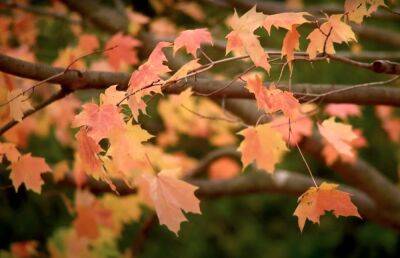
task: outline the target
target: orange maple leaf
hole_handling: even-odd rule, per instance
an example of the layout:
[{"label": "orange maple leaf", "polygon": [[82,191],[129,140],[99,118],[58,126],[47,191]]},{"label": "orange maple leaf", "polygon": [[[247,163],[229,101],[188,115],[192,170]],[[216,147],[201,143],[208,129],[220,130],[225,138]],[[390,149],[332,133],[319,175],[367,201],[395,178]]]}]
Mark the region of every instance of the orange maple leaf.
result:
[{"label": "orange maple leaf", "polygon": [[379,6],[383,6],[385,7],[386,5],[383,0],[346,0],[344,5],[345,13],[346,16],[349,20],[354,22],[360,24],[363,22],[364,17],[369,16],[374,12],[376,11]]},{"label": "orange maple leaf", "polygon": [[95,177],[100,172],[102,167],[102,163],[98,156],[98,155],[101,150],[101,148],[94,139],[93,139],[87,135],[86,129],[81,128],[76,135],[78,146],[78,153],[81,159],[83,168],[85,169],[86,173]]},{"label": "orange maple leaf", "polygon": [[158,216],[160,223],[165,225],[177,235],[179,231],[181,222],[188,221],[182,212],[183,211],[201,214],[200,207],[200,202],[193,193],[198,187],[192,185],[176,178],[174,175],[179,173],[179,169],[171,169],[169,170],[163,170],[155,176],[148,174],[143,174],[138,178],[137,182],[139,189],[139,194],[145,201],[149,205],[154,207]]},{"label": "orange maple leaf", "polygon": [[104,138],[108,138],[111,133],[116,131],[122,129],[124,124],[122,117],[118,109],[115,105],[107,104],[102,105],[98,106],[97,104],[92,103],[88,103],[83,105],[83,111],[76,115],[73,121],[73,127],[88,126],[88,135],[92,138],[97,142]]},{"label": "orange maple leaf", "polygon": [[44,183],[40,175],[46,172],[50,172],[51,168],[47,164],[43,158],[37,157],[32,157],[30,153],[23,155],[16,162],[12,162],[10,166],[11,169],[10,178],[16,191],[18,191],[19,186],[24,183],[27,189],[31,189],[35,192],[40,193],[41,191],[41,185]]},{"label": "orange maple leaf", "polygon": [[123,64],[128,64],[133,65],[138,63],[138,59],[136,50],[134,48],[141,45],[140,41],[130,36],[124,35],[120,32],[113,36],[106,42],[105,49],[108,49],[114,47],[116,48],[104,52],[107,58],[109,63],[115,70],[119,70]]},{"label": "orange maple leaf", "polygon": [[300,35],[297,30],[295,25],[293,28],[287,32],[285,36],[283,41],[281,53],[282,57],[286,55],[286,58],[289,63],[289,68],[292,69],[292,66],[291,61],[294,60],[294,52],[295,50],[299,50],[299,41]]},{"label": "orange maple leaf", "polygon": [[288,150],[284,141],[281,134],[270,126],[270,124],[263,124],[253,127],[249,127],[239,132],[240,135],[244,136],[244,139],[241,143],[238,149],[242,154],[241,160],[244,167],[251,163],[251,162],[255,161],[258,167],[270,173],[273,173],[275,169],[275,165],[280,162],[282,158],[284,153]]},{"label": "orange maple leaf", "polygon": [[132,73],[129,83],[128,93],[130,96],[128,100],[128,103],[133,115],[134,119],[137,120],[140,111],[145,112],[146,104],[142,99],[142,97],[151,93],[152,92],[161,93],[161,83],[159,83],[156,85],[151,85],[156,82],[162,82],[161,75],[170,71],[167,65],[163,64],[168,60],[163,52],[163,49],[172,45],[172,43],[168,42],[159,42],[155,48],[150,55],[147,61],[142,65],[137,70]]},{"label": "orange maple leaf", "polygon": [[181,32],[179,36],[175,39],[174,44],[173,51],[174,55],[180,48],[184,47],[186,50],[186,52],[192,54],[196,59],[197,55],[196,52],[198,48],[200,48],[201,44],[206,43],[213,45],[212,37],[209,31],[205,28],[200,28],[202,29],[186,30],[182,32]]},{"label": "orange maple leaf", "polygon": [[269,88],[266,88],[263,84],[259,75],[255,75],[255,78],[247,77],[246,80],[247,83],[245,87],[254,94],[257,102],[257,106],[261,109],[268,113],[272,113],[281,110],[285,116],[290,117],[299,109],[300,105],[298,101],[291,92],[281,90],[276,88],[274,84],[271,84]]},{"label": "orange maple leaf", "polygon": [[0,143],[0,163],[4,156],[6,156],[7,160],[11,162],[16,162],[19,158],[21,154],[20,153],[16,147],[14,143]]},{"label": "orange maple leaf", "polygon": [[287,13],[282,13],[271,15],[266,16],[266,17],[263,23],[264,28],[267,30],[268,34],[270,34],[272,25],[278,29],[279,28],[284,28],[290,31],[292,30],[294,25],[299,25],[310,22],[308,20],[303,17],[306,16],[311,16],[309,13],[305,12],[289,12]]},{"label": "orange maple leaf", "polygon": [[239,18],[236,9],[230,25],[232,27],[233,31],[229,33],[226,37],[227,38],[226,55],[232,51],[236,51],[245,52],[250,56],[250,58],[256,66],[264,68],[268,73],[271,67],[268,61],[268,54],[265,52],[258,39],[258,36],[253,33],[257,28],[261,27],[263,22],[265,18],[265,14],[256,12],[256,5],[253,8]]},{"label": "orange maple leaf", "polygon": [[305,193],[301,195],[299,199],[299,203],[294,213],[294,215],[298,217],[298,224],[301,231],[303,230],[305,223],[307,219],[315,223],[319,223],[320,216],[324,215],[326,211],[333,211],[333,213],[336,217],[341,216],[355,216],[361,218],[357,210],[357,207],[351,202],[350,194],[339,190],[337,190],[338,185],[323,182],[319,187],[310,187]]},{"label": "orange maple leaf", "polygon": [[309,34],[307,38],[310,42],[306,50],[310,57],[310,59],[314,59],[319,53],[335,54],[334,43],[347,43],[353,41],[357,41],[354,33],[349,25],[342,21],[343,15],[331,15],[328,20],[319,27],[315,29]]}]

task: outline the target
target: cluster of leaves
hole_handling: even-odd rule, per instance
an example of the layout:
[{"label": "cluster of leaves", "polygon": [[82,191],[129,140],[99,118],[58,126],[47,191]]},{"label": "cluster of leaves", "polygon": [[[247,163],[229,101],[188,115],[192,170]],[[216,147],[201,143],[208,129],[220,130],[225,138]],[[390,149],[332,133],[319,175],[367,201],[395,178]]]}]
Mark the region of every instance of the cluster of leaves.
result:
[{"label": "cluster of leaves", "polygon": [[[169,154],[162,148],[176,144],[179,134],[207,138],[216,146],[236,144],[236,137],[232,132],[246,126],[236,134],[244,136],[238,148],[241,153],[242,169],[251,164],[269,173],[273,173],[291,146],[297,146],[302,139],[312,135],[313,123],[311,115],[318,108],[312,104],[300,104],[291,92],[278,89],[274,83],[265,87],[261,74],[248,72],[242,76],[247,90],[254,94],[258,108],[271,117],[271,122],[249,126],[220,119],[201,119],[191,110],[201,110],[202,117],[225,117],[227,113],[209,99],[195,97],[190,88],[177,95],[161,99],[157,107],[167,129],[153,141],[153,135],[141,127],[139,116],[146,113],[147,104],[157,94],[162,94],[163,90],[196,75],[207,71],[215,65],[215,60],[200,64],[199,52],[209,59],[200,47],[204,44],[213,45],[211,33],[205,28],[181,31],[173,42],[160,41],[146,60],[131,75],[128,88],[123,91],[112,85],[99,95],[99,103],[90,102],[83,104],[80,113],[75,115],[82,102],[72,95],[52,105],[47,113],[37,120],[27,119],[4,135],[7,142],[0,144],[0,157],[5,156],[11,167],[10,180],[17,191],[22,183],[28,189],[40,193],[43,182],[41,174],[52,170],[43,159],[26,154],[21,155],[17,147],[24,148],[29,132],[47,133],[49,129],[38,125],[55,125],[57,139],[64,144],[74,147],[75,152],[72,173],[67,162],[55,164],[53,174],[55,181],[72,180],[78,187],[72,209],[75,214],[74,229],[59,232],[63,247],[71,252],[84,253],[106,239],[119,234],[123,224],[140,216],[139,205],[144,204],[155,210],[160,222],[177,234],[181,223],[187,219],[183,212],[201,213],[198,199],[195,195],[196,187],[184,181],[185,172],[196,166],[196,161],[180,153]],[[286,34],[282,43],[281,55],[291,71],[301,36],[297,28],[304,24],[312,24],[316,26],[307,37],[309,41],[306,51],[310,60],[336,53],[333,45],[357,41],[349,22],[360,23],[380,6],[385,6],[384,1],[346,0],[344,14],[336,14],[319,19],[306,12],[266,15],[253,8],[241,16],[235,12],[228,22],[233,30],[227,35],[226,53],[245,58],[249,57],[253,64],[269,73],[271,68],[271,62],[256,33],[261,27],[270,35],[272,27],[286,29]],[[80,27],[71,24],[71,29],[78,39],[76,46],[63,49],[53,64],[80,70],[88,68],[96,70],[125,71],[131,66],[140,64],[136,50],[142,43],[133,36],[117,33],[104,43],[104,59],[92,62],[89,67],[79,57],[99,49],[101,44],[97,36],[82,32]],[[324,141],[323,154],[328,165],[339,159],[348,162],[355,162],[357,154],[356,149],[365,146],[366,142],[360,130],[353,129],[348,123],[336,121],[335,116],[345,121],[348,116],[361,115],[358,105],[327,105],[325,112],[332,116],[316,125]],[[335,216],[360,216],[348,193],[338,190],[335,184],[323,183],[306,191],[299,199],[299,203],[294,213],[302,230],[307,219],[319,224],[319,217],[332,210]],[[33,108],[29,95],[36,88],[28,81],[21,82],[16,78],[1,73],[4,84],[8,87],[1,89],[0,99],[7,104],[1,114],[3,122],[12,119],[21,122],[25,113]],[[6,32],[2,38],[2,48],[7,54],[20,56],[34,62],[33,57],[25,47],[13,48],[8,46],[9,39],[15,36],[25,45],[32,46],[37,32],[33,24],[34,16],[15,10],[15,15],[24,17],[20,19],[0,19],[0,32]],[[128,187],[138,189],[138,196],[120,197],[105,195],[99,200],[82,188],[90,183],[89,177],[106,182],[114,192],[119,192],[114,180],[122,180]],[[211,178],[224,179],[236,176],[239,169],[236,163],[223,159],[210,166]],[[183,48],[193,58],[172,74],[164,51],[171,49],[174,55]],[[399,120],[391,116],[391,110],[381,107],[377,110],[394,142],[400,140],[393,128],[398,128]],[[131,34],[136,35],[149,20],[137,13],[128,10]],[[29,252],[36,245],[32,242],[15,246],[15,252]],[[65,7],[55,0],[53,9],[65,14]],[[55,243],[49,242],[49,250],[54,254],[61,252]],[[189,6],[178,7],[198,17]],[[78,128],[74,140],[69,131],[70,127]],[[49,96],[48,92],[38,91],[43,98]],[[88,241],[72,242],[77,236]],[[229,62],[230,58],[224,58],[219,63]],[[225,174],[211,171],[219,171],[222,166]]]}]

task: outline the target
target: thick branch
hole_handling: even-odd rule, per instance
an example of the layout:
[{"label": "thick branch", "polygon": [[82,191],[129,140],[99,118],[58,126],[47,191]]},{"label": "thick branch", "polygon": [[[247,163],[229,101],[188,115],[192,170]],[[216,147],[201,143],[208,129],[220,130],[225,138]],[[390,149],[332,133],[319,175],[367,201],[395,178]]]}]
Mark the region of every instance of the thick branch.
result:
[{"label": "thick branch", "polygon": [[[70,70],[61,76],[49,81],[49,82],[63,85],[65,88],[73,91],[83,89],[104,89],[112,85],[119,85],[119,89],[126,89],[129,78],[129,74],[121,73],[92,71],[80,72]],[[388,87],[373,87],[369,86],[361,89],[353,88],[355,89],[335,93],[324,96],[321,101],[328,103],[353,103],[363,105],[385,105],[400,106],[400,89]],[[0,71],[20,77],[41,81],[64,71],[64,68],[56,68],[45,64],[33,63],[14,58],[0,54]],[[303,101],[311,99],[316,95],[338,90],[347,87],[351,87],[351,85],[339,85],[293,84],[291,90],[301,96]],[[209,94],[220,88],[223,88],[227,82],[202,79],[193,80],[189,79],[187,84],[192,86],[195,92],[203,94]],[[255,97],[244,88],[243,82],[236,82],[230,87],[213,94],[212,97],[241,98],[247,98],[251,99]],[[174,86],[168,87],[164,93],[180,93],[184,88],[182,82]],[[289,89],[286,85],[282,84],[278,86],[282,89]],[[302,96],[306,94],[310,96]]]},{"label": "thick branch", "polygon": [[[309,187],[313,186],[312,180],[307,176],[297,173],[280,170],[271,175],[261,172],[249,173],[245,175],[228,180],[217,180],[213,181],[202,179],[187,179],[188,182],[199,187],[195,194],[201,198],[211,199],[223,197],[265,193],[274,194],[282,194],[286,195],[299,196],[306,191]],[[352,194],[352,201],[355,203],[363,217],[385,226],[400,230],[400,217],[393,213],[382,211],[367,195],[360,191],[351,187],[341,186],[341,189]],[[103,182],[95,180],[90,180],[87,185],[93,193],[102,193],[110,191],[109,186]],[[114,181],[120,194],[124,195],[136,193],[136,189],[132,189],[128,187],[121,181]],[[69,185],[74,183],[70,180],[63,183]],[[322,179],[317,179],[318,184],[322,182]]]},{"label": "thick branch", "polygon": [[62,2],[68,6],[72,10],[77,12],[84,18],[89,20],[100,28],[105,30],[111,33],[115,33],[119,31],[126,31],[129,24],[125,16],[121,14],[118,10],[109,7],[102,4],[98,1],[94,0],[62,0]]}]

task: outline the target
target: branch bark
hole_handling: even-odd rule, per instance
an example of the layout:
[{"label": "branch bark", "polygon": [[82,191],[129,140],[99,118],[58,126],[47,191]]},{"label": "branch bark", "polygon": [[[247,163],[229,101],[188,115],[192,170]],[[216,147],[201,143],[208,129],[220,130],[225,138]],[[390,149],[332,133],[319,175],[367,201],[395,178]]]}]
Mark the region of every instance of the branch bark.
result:
[{"label": "branch bark", "polygon": [[[186,179],[186,181],[199,187],[195,194],[200,198],[207,199],[213,199],[226,197],[239,196],[254,194],[276,194],[289,195],[298,197],[310,187],[314,185],[312,180],[307,176],[298,173],[282,170],[278,170],[271,175],[264,172],[254,172],[228,180],[218,180],[212,181],[204,179]],[[369,197],[364,193],[354,188],[341,185],[340,188],[352,195],[352,200],[358,208],[363,217],[382,225],[400,231],[400,215],[389,210],[383,210]],[[99,194],[111,191],[109,187],[105,182],[95,180],[91,180],[86,184],[92,192]],[[121,181],[113,181],[117,188],[120,195],[136,194],[136,189],[132,189],[128,187]],[[61,182],[67,186],[74,185],[74,181],[70,178],[67,178],[67,181]],[[319,183],[326,180],[318,178],[315,180]]]},{"label": "branch bark", "polygon": [[[351,103],[363,105],[383,105],[400,106],[400,89],[392,87],[372,86],[344,91],[339,90],[354,86],[350,85],[301,84],[293,84],[292,91],[299,96],[302,96],[302,101],[307,101],[319,94],[324,94],[333,91],[338,91],[337,93],[326,95],[320,100],[325,103]],[[72,70],[68,70],[65,74],[49,81],[50,83],[61,84],[65,88],[72,91],[87,89],[104,89],[112,85],[118,85],[118,89],[126,89],[129,79],[129,74],[122,73],[91,71],[79,72]],[[20,77],[41,81],[55,75],[64,72],[65,68],[57,68],[44,64],[28,62],[0,54],[0,71]],[[202,94],[209,94],[220,88],[223,88],[228,82],[205,79],[188,79],[187,81],[178,83],[174,86],[168,87],[164,92],[168,94],[176,94],[184,90],[183,84],[192,85],[194,92]],[[246,90],[242,82],[235,82],[231,86],[212,95],[213,98],[238,98],[253,99],[255,96]],[[280,83],[279,88],[288,90],[288,86]]]}]

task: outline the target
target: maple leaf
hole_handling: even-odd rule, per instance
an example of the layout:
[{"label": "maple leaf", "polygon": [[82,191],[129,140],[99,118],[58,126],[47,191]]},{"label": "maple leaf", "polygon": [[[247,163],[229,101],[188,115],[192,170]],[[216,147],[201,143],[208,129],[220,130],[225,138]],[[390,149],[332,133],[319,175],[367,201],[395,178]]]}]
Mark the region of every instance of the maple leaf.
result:
[{"label": "maple leaf", "polygon": [[294,25],[299,25],[310,22],[308,20],[303,17],[306,16],[310,16],[312,15],[306,12],[289,12],[287,13],[282,13],[271,15],[267,15],[264,21],[263,22],[263,26],[267,31],[269,35],[271,31],[271,27],[273,26],[277,28],[284,28],[290,31],[293,29]]},{"label": "maple leaf", "polygon": [[212,37],[210,33],[207,28],[200,28],[202,29],[186,30],[181,32],[179,36],[175,39],[174,44],[173,51],[174,55],[180,48],[184,47],[186,50],[186,52],[192,54],[196,59],[197,55],[196,52],[198,48],[200,48],[201,44],[206,43],[213,45]]},{"label": "maple leaf", "polygon": [[21,122],[23,118],[25,112],[33,109],[28,98],[24,95],[22,94],[22,90],[20,89],[15,89],[8,93],[7,100],[9,102],[10,112],[10,116],[16,121]]},{"label": "maple leaf", "polygon": [[276,88],[274,84],[271,84],[269,88],[264,87],[264,86],[259,75],[255,75],[255,78],[249,77],[246,78],[246,88],[255,95],[258,107],[268,113],[272,113],[281,110],[285,116],[289,117],[293,116],[294,112],[299,109],[300,105],[298,101],[291,92],[286,91],[282,91]]},{"label": "maple leaf", "polygon": [[88,135],[92,138],[97,142],[104,138],[108,138],[111,133],[122,129],[124,124],[122,116],[119,112],[118,108],[114,105],[110,104],[99,105],[92,103],[88,103],[83,105],[83,111],[76,115],[72,123],[73,127],[88,126]]},{"label": "maple leaf", "polygon": [[26,188],[31,190],[37,193],[41,193],[41,185],[44,183],[40,175],[46,172],[50,172],[51,168],[47,164],[43,158],[37,157],[32,157],[30,153],[21,156],[16,162],[12,162],[10,166],[11,169],[10,178],[16,191],[18,191],[19,186],[24,183]]},{"label": "maple leaf", "polygon": [[326,211],[333,211],[333,213],[336,217],[341,216],[355,216],[361,218],[357,210],[357,207],[351,202],[350,194],[339,190],[337,190],[338,185],[323,182],[319,187],[310,187],[304,194],[300,196],[298,205],[294,213],[294,215],[298,217],[298,224],[301,231],[303,230],[305,223],[307,219],[315,223],[319,223],[320,216],[324,215]]},{"label": "maple leaf", "polygon": [[11,162],[16,162],[19,158],[21,154],[20,153],[16,147],[14,143],[0,143],[0,161],[2,160],[5,155],[7,159],[7,160]]},{"label": "maple leaf", "polygon": [[130,36],[124,35],[120,32],[111,37],[106,43],[105,49],[107,49],[114,47],[116,48],[104,52],[107,58],[109,63],[115,70],[119,70],[123,64],[128,64],[133,65],[138,63],[138,59],[136,50],[134,48],[141,45],[140,41]]},{"label": "maple leaf", "polygon": [[353,41],[357,41],[354,33],[349,25],[341,21],[343,15],[331,15],[328,20],[319,27],[315,29],[309,34],[307,38],[310,42],[306,50],[310,57],[310,59],[314,59],[319,53],[335,54],[334,43],[347,43]]},{"label": "maple leaf", "polygon": [[161,82],[157,85],[152,85],[153,83],[163,81],[160,77],[163,73],[171,72],[167,65],[163,64],[168,60],[163,52],[163,49],[172,45],[172,43],[168,42],[159,42],[155,48],[150,55],[147,61],[143,64],[137,70],[132,73],[129,83],[128,93],[130,96],[128,100],[128,104],[132,112],[133,117],[137,121],[138,116],[140,111],[145,112],[146,104],[142,99],[142,97],[151,93],[152,92],[161,93]]},{"label": "maple leaf", "polygon": [[335,116],[325,120],[321,123],[323,124],[318,124],[318,128],[320,133],[328,143],[332,145],[336,150],[339,153],[349,157],[350,158],[355,157],[350,143],[358,137],[353,131],[351,125],[343,124],[345,123],[335,122]]},{"label": "maple leaf", "polygon": [[155,208],[158,217],[161,224],[165,225],[177,235],[179,231],[181,222],[188,221],[182,212],[183,211],[201,214],[200,207],[200,202],[193,193],[198,187],[192,185],[176,178],[172,175],[179,174],[179,169],[171,169],[169,170],[163,170],[155,176],[150,174],[143,174],[136,180],[139,188],[139,194],[147,203]]},{"label": "maple leaf", "polygon": [[124,91],[121,91],[117,90],[117,85],[114,85],[109,87],[105,90],[104,94],[100,94],[100,101],[101,105],[105,105],[107,104],[114,105],[116,106],[118,104],[125,98],[126,94]]},{"label": "maple leaf", "polygon": [[281,134],[270,126],[270,124],[263,124],[253,127],[249,127],[239,132],[240,135],[244,136],[244,139],[241,143],[238,149],[242,154],[241,160],[244,167],[254,161],[256,162],[258,168],[263,169],[269,173],[273,173],[275,169],[275,165],[280,162],[282,158],[284,153],[288,150],[283,139]]},{"label": "maple leaf", "polygon": [[76,137],[78,144],[78,153],[81,159],[83,167],[88,174],[93,176],[96,178],[99,178],[95,175],[98,174],[102,167],[102,163],[98,156],[99,152],[101,151],[101,147],[95,141],[95,140],[87,135],[86,129],[82,128],[77,132]]},{"label": "maple leaf", "polygon": [[286,58],[289,63],[289,67],[292,71],[292,66],[291,61],[294,60],[294,52],[295,50],[299,50],[299,41],[300,35],[297,30],[295,26],[293,26],[293,28],[287,32],[285,36],[283,41],[281,53],[282,57],[286,55]]},{"label": "maple leaf", "polygon": [[359,106],[354,104],[328,104],[325,108],[325,112],[331,116],[335,116],[340,118],[345,119],[350,116],[359,116],[361,115],[361,111]]},{"label": "maple leaf", "polygon": [[265,14],[256,12],[256,5],[253,8],[239,18],[236,9],[230,25],[232,27],[233,31],[229,33],[226,37],[227,38],[226,55],[232,51],[243,51],[247,53],[250,57],[250,58],[256,66],[264,68],[268,73],[271,67],[268,61],[268,56],[262,47],[258,39],[258,36],[253,33],[257,28],[261,27],[263,22],[265,18]]},{"label": "maple leaf", "polygon": [[374,12],[376,11],[379,6],[383,6],[386,7],[386,5],[383,0],[346,0],[344,5],[345,13],[346,16],[349,20],[354,22],[360,24],[363,22],[364,17],[369,16]]},{"label": "maple leaf", "polygon": [[194,59],[185,64],[175,73],[165,82],[176,81],[184,77],[190,72],[200,67],[202,65],[198,63],[199,59]]},{"label": "maple leaf", "polygon": [[134,169],[138,161],[138,160],[142,160],[146,157],[144,157],[143,147],[142,143],[154,137],[145,130],[139,125],[133,125],[132,121],[128,121],[124,129],[110,136],[110,147],[108,151],[113,158],[113,161],[117,168],[122,171],[127,173]]}]

